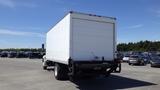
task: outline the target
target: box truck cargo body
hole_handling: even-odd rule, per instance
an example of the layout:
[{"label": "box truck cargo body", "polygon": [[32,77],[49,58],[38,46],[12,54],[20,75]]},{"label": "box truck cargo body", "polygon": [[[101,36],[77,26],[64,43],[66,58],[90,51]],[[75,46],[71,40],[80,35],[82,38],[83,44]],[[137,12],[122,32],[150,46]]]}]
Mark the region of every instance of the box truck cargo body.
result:
[{"label": "box truck cargo body", "polygon": [[[111,17],[97,16],[98,15],[87,14],[75,12],[70,12],[47,33],[46,42],[46,54],[43,66],[46,68],[48,66],[47,63],[52,63],[55,67],[55,72],[57,75],[58,71],[56,71],[56,69],[62,67],[69,76],[74,76],[79,73],[77,72],[90,71],[94,70],[94,74],[101,72],[101,74],[105,74],[113,72],[119,65],[120,64],[116,59],[115,53],[116,51],[116,19]],[[110,68],[109,69],[111,70],[107,72],[106,69]],[[56,76],[57,79],[61,78],[61,74],[60,77]]]}]

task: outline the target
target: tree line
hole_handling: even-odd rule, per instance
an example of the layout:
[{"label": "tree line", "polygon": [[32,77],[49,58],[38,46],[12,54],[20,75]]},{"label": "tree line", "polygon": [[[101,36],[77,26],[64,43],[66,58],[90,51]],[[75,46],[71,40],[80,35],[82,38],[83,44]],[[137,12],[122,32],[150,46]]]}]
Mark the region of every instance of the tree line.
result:
[{"label": "tree line", "polygon": [[117,50],[120,51],[160,51],[160,41],[149,41],[145,40],[147,41],[132,42],[126,43],[121,43],[117,45]]},{"label": "tree line", "polygon": [[6,49],[0,49],[0,51],[17,51],[15,52],[21,51],[25,51],[23,52],[27,51],[38,52],[42,52],[46,51],[41,48],[8,48]]},{"label": "tree line", "polygon": [[[160,41],[150,41],[146,40],[146,41],[133,42],[125,43],[121,43],[117,45],[117,50],[120,51],[160,51]],[[7,49],[0,49],[0,51],[29,51],[36,52],[36,51],[40,52],[44,51],[42,52],[46,51],[41,48],[9,48]]]}]

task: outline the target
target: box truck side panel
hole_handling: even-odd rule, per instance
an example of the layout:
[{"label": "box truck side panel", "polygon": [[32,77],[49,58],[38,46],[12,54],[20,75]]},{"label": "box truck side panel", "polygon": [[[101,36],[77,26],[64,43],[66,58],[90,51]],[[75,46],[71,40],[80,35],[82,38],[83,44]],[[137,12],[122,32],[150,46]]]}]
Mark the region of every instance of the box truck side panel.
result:
[{"label": "box truck side panel", "polygon": [[67,15],[67,16],[62,19],[59,23],[54,26],[56,27],[54,27],[47,33],[46,48],[46,58],[49,60],[63,63],[67,64],[68,63],[69,53],[69,38],[70,26],[69,28],[70,24],[70,14]]},{"label": "box truck side panel", "polygon": [[90,60],[102,60],[103,56],[105,60],[109,61],[114,60],[115,44],[115,38],[114,23],[110,22],[106,22],[105,20],[101,21],[88,19],[74,18],[72,20],[72,27],[73,43],[72,47],[73,51],[73,57],[71,57],[75,60],[81,60],[85,61]]}]

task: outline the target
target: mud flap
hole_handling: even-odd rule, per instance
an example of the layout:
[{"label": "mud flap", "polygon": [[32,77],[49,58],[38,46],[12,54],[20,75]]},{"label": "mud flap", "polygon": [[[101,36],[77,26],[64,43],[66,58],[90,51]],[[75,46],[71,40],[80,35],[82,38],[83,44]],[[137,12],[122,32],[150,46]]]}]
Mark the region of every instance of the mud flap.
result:
[{"label": "mud flap", "polygon": [[121,71],[121,62],[114,62],[113,66],[107,71],[107,75],[109,73],[120,73]]},{"label": "mud flap", "polygon": [[120,73],[121,71],[121,63],[117,63],[116,67],[115,65],[114,73]]}]

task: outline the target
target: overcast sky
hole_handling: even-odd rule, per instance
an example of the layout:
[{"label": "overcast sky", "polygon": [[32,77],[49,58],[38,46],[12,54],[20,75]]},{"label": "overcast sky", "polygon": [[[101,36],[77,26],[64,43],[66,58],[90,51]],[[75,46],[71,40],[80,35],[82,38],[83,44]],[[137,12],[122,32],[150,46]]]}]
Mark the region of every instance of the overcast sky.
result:
[{"label": "overcast sky", "polygon": [[0,48],[34,48],[41,47],[41,44],[45,42],[45,36],[46,32],[58,22],[68,11],[72,10],[80,12],[90,13],[99,15],[116,17],[117,19],[117,39],[118,43],[127,42],[134,42],[142,40],[154,40],[152,41],[160,40],[160,0],[0,0]]}]

